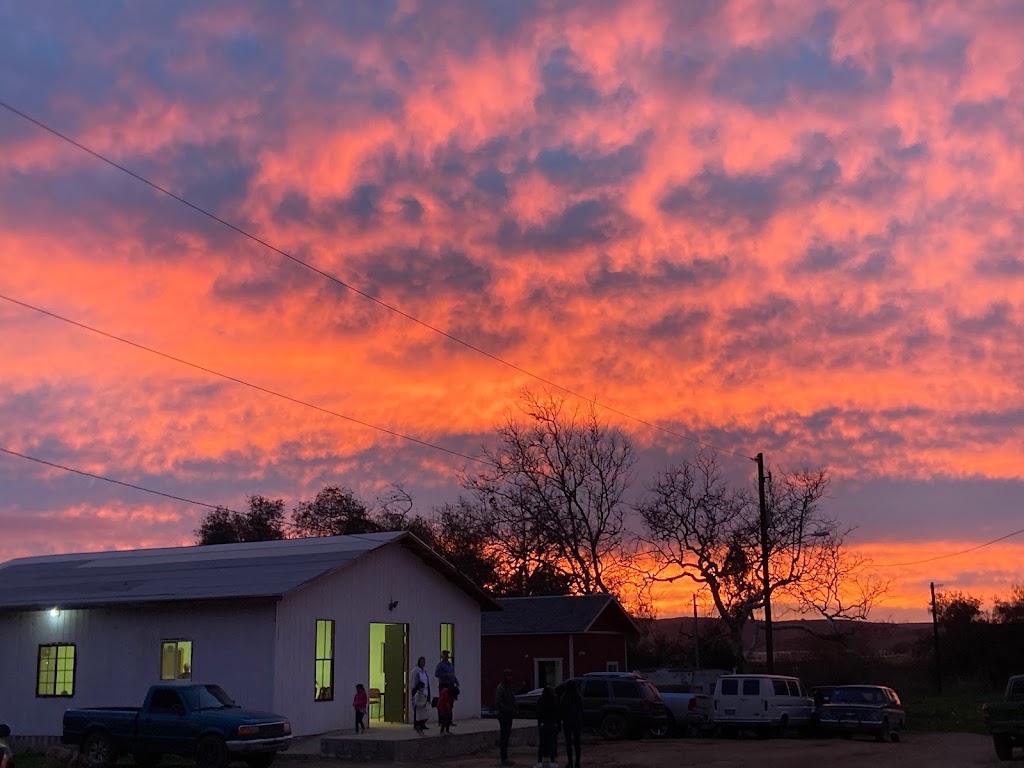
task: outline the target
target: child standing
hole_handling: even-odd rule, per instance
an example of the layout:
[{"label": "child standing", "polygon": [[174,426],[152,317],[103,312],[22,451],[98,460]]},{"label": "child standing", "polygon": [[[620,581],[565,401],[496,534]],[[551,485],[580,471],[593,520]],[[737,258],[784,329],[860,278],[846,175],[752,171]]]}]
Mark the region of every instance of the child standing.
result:
[{"label": "child standing", "polygon": [[437,701],[437,709],[441,735],[449,735],[453,717],[453,698],[449,687],[441,688]]},{"label": "child standing", "polygon": [[422,681],[418,681],[415,685],[413,690],[412,699],[414,729],[420,736],[426,736],[426,729],[427,713],[430,702],[427,697],[426,688]]},{"label": "child standing", "polygon": [[363,718],[367,708],[368,698],[366,690],[362,684],[356,684],[356,692],[353,699],[353,706],[355,713],[355,732],[359,733],[366,730]]}]

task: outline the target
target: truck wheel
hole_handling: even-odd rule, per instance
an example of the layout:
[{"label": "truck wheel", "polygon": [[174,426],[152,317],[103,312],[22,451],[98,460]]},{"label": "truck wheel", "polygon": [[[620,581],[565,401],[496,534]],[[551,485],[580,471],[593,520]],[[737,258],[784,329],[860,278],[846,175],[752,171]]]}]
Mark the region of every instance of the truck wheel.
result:
[{"label": "truck wheel", "polygon": [[276,752],[269,752],[265,753],[260,753],[247,756],[245,759],[248,768],[269,768],[276,756]]},{"label": "truck wheel", "polygon": [[995,735],[993,739],[994,748],[998,759],[1002,761],[1007,761],[1012,760],[1013,754],[1013,743],[1010,737],[1005,735]]},{"label": "truck wheel", "polygon": [[136,765],[140,766],[140,768],[156,768],[159,764],[161,759],[161,755],[156,753],[133,753],[133,759]]},{"label": "truck wheel", "polygon": [[195,752],[195,761],[197,768],[227,768],[230,760],[230,756],[224,740],[216,736],[207,736],[200,739]]},{"label": "truck wheel", "polygon": [[89,768],[109,768],[116,763],[116,752],[111,737],[103,731],[94,731],[86,735],[82,743],[81,752]]},{"label": "truck wheel", "polygon": [[620,740],[624,738],[626,734],[627,725],[624,716],[617,714],[608,714],[602,720],[600,726],[600,731],[603,738],[609,740]]}]

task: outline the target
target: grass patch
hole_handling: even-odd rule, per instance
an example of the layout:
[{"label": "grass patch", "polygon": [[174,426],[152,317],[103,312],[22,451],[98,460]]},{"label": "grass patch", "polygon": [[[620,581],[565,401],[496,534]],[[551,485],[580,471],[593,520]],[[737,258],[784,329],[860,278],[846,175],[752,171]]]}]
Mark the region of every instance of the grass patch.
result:
[{"label": "grass patch", "polygon": [[971,733],[986,734],[981,713],[983,703],[1001,699],[1001,693],[994,693],[987,691],[951,691],[940,694],[934,692],[917,694],[900,695],[907,710],[908,727],[913,731],[945,733]]}]

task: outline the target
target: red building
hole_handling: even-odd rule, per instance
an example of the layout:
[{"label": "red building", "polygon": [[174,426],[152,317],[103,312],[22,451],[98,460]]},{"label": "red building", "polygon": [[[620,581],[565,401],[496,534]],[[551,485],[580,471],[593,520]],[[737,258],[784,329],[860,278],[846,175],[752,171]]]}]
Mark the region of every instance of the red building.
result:
[{"label": "red building", "polygon": [[481,661],[482,695],[484,706],[490,704],[489,697],[501,681],[504,668],[512,669],[515,689],[534,689],[589,672],[606,671],[627,671],[627,640],[639,633],[637,627],[616,599],[609,595],[498,598],[503,611],[482,613],[481,618]]}]

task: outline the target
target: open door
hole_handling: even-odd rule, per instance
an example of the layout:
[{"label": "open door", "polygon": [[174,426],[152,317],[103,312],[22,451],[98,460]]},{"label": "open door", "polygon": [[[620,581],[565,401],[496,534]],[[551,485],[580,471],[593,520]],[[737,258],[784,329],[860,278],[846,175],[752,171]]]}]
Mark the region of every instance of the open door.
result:
[{"label": "open door", "polygon": [[385,722],[400,723],[408,723],[408,674],[409,670],[408,647],[408,624],[372,623],[370,627],[370,676],[371,684],[378,681],[381,693],[380,716]]}]

